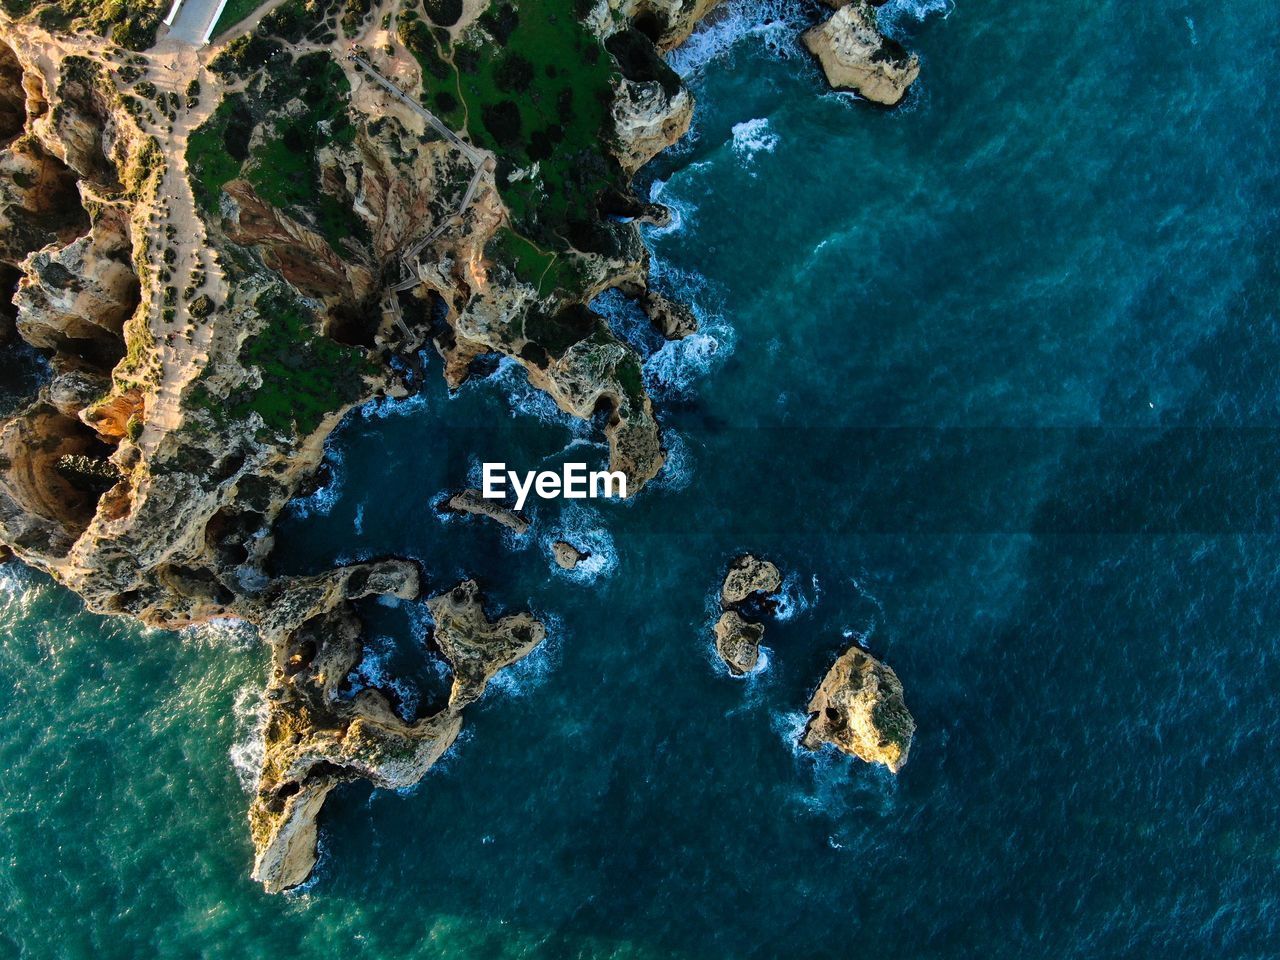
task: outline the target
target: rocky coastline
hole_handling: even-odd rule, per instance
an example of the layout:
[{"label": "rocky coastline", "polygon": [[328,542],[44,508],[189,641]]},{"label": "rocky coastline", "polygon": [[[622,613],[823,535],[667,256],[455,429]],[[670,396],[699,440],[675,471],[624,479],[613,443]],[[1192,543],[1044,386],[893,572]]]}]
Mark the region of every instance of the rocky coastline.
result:
[{"label": "rocky coastline", "polygon": [[[452,388],[474,375],[481,357],[509,357],[568,414],[602,421],[612,469],[625,472],[633,495],[662,470],[666,452],[638,355],[587,304],[609,288],[633,298],[663,336],[676,340],[697,328],[690,310],[653,290],[639,226],[665,214],[630,193],[631,175],[688,130],[694,98],[658,55],[684,40],[716,0],[610,0],[560,28],[584,71],[573,83],[602,83],[595,108],[564,99],[562,77],[545,99],[558,117],[480,99],[493,84],[550,83],[532,51],[521,55],[520,18],[537,4],[496,2],[445,24],[398,0],[344,9],[334,0],[274,3],[201,50],[166,34],[151,6],[121,23],[48,3],[0,12],[0,280],[13,289],[10,332],[48,357],[50,379],[0,426],[0,546],[82,596],[89,609],[171,629],[231,616],[254,624],[270,653],[264,762],[250,815],[255,877],[272,893],[302,883],[316,862],[316,817],[335,785],[360,778],[388,788],[413,784],[458,736],[463,708],[480,696],[492,674],[529,653],[546,633],[529,613],[489,620],[472,580],[425,601],[455,684],[446,707],[425,717],[402,717],[389,690],[348,688],[365,649],[357,599],[378,594],[418,602],[423,576],[413,563],[388,561],[345,567],[308,579],[270,575],[276,517],[321,465],[326,438],[352,408],[378,396],[405,394],[394,361],[434,348]],[[426,116],[463,117],[451,89],[466,90],[473,71],[476,108],[464,142],[439,135]],[[484,509],[465,493],[449,505],[518,528],[522,518]],[[492,77],[476,45],[509,51]],[[562,203],[530,203],[538,176]],[[599,108],[601,127],[576,129],[574,119]],[[563,567],[584,559],[556,553]]]}]

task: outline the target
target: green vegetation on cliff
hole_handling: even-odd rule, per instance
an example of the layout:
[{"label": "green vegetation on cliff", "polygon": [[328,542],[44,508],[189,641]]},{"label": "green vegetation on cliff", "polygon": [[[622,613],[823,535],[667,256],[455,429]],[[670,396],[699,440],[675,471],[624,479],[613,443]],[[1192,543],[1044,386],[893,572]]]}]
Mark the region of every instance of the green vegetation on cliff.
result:
[{"label": "green vegetation on cliff", "polygon": [[613,134],[609,108],[618,67],[582,18],[586,12],[560,0],[496,0],[475,23],[454,40],[445,28],[457,20],[452,3],[432,0],[425,11],[415,3],[398,15],[397,34],[423,67],[423,104],[457,129],[465,129],[473,142],[499,156],[498,186],[522,243],[503,237],[494,252],[512,254],[507,263],[524,280],[543,278],[542,292],[566,285],[571,292],[580,271],[551,268],[552,261],[564,261],[569,249],[598,253],[598,196],[608,188],[623,189],[626,179],[609,149]]},{"label": "green vegetation on cliff", "polygon": [[202,382],[194,387],[188,399],[192,406],[206,410],[219,425],[246,420],[256,412],[272,434],[306,436],[315,431],[325,416],[361,398],[365,392],[365,377],[375,375],[377,368],[360,348],[343,345],[318,332],[314,315],[302,302],[279,290],[260,296],[255,306],[264,321],[262,327],[242,344],[238,360],[246,368],[257,368],[262,383],[255,389],[246,387],[223,400],[213,396]]},{"label": "green vegetation on cliff", "polygon": [[[245,92],[227,97],[205,124],[191,134],[187,155],[197,199],[205,212],[216,215],[226,183],[243,176],[265,202],[305,222],[312,222],[335,250],[342,253],[341,240],[365,229],[345,203],[321,189],[317,151],[327,143],[350,144],[357,135],[345,105],[350,86],[340,66],[325,53],[314,53],[300,57],[286,68],[255,81]],[[263,132],[257,146],[249,147],[258,128]],[[296,99],[301,107],[289,108]]]},{"label": "green vegetation on cliff", "polygon": [[127,3],[122,0],[56,0],[52,2],[37,0],[0,0],[0,8],[15,19],[30,15],[45,29],[63,32],[90,32],[103,36],[128,49],[141,50],[151,46],[155,41],[157,29],[167,11],[169,0],[131,0]]}]

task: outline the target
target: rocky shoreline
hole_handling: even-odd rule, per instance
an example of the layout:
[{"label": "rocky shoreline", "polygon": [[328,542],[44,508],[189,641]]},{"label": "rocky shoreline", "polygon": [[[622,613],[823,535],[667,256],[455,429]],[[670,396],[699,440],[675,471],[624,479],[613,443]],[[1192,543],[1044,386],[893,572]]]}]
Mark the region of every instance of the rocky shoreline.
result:
[{"label": "rocky shoreline", "polygon": [[[689,129],[693,97],[657,55],[685,39],[715,0],[615,0],[563,30],[587,63],[611,57],[621,76],[604,69],[608,130],[580,135],[575,163],[552,169],[582,105],[562,107],[560,121],[485,102],[467,147],[437,135],[410,98],[394,99],[369,73],[373,69],[443,114],[456,109],[440,79],[482,69],[473,44],[518,45],[520,9],[507,2],[464,23],[431,23],[388,0],[355,17],[332,0],[288,0],[205,50],[162,35],[157,14],[103,40],[103,24],[75,13],[72,31],[51,32],[41,11],[0,18],[0,279],[13,284],[12,333],[48,356],[52,378],[0,427],[0,545],[82,596],[89,609],[171,629],[229,616],[254,623],[271,652],[265,761],[250,815],[257,879],[274,892],[304,881],[315,861],[315,818],[333,786],[356,778],[391,787],[414,783],[457,737],[463,707],[479,696],[493,672],[529,653],[546,632],[528,613],[488,620],[470,580],[426,602],[455,682],[447,708],[424,718],[400,718],[388,691],[343,689],[365,650],[355,599],[379,593],[416,601],[422,589],[417,567],[398,561],[356,565],[309,579],[270,577],[276,516],[320,466],[325,439],[351,408],[377,396],[405,393],[391,363],[429,345],[442,356],[449,386],[460,386],[482,356],[511,356],[563,410],[588,420],[602,411],[611,469],[625,471],[632,495],[661,471],[666,454],[638,355],[586,304],[608,288],[632,297],[665,337],[678,339],[697,327],[690,311],[652,289],[639,226],[664,214],[630,194],[630,176]],[[527,204],[528,183],[538,175],[557,178],[565,209]],[[480,508],[464,494],[454,508],[484,513],[516,529],[522,518]],[[502,83],[519,82],[530,61],[508,54]],[[513,141],[511,126],[546,124]],[[582,558],[562,549],[555,558],[567,568]],[[370,68],[346,57],[358,47]]]}]

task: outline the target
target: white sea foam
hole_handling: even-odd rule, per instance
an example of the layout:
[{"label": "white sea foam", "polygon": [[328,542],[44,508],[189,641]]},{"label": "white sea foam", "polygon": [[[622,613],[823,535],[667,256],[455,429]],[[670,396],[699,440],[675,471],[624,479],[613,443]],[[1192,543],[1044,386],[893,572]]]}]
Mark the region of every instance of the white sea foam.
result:
[{"label": "white sea foam", "polygon": [[233,705],[233,713],[236,737],[229,754],[237,779],[247,794],[256,793],[265,754],[264,735],[268,712],[262,686],[256,683],[244,687],[237,691]]},{"label": "white sea foam", "polygon": [[[664,428],[662,435],[663,444],[666,451],[666,458],[663,468],[656,478],[648,484],[647,489],[677,492],[686,489],[692,481],[695,465],[688,443],[681,434],[670,428]],[[627,500],[628,505],[635,500]]]},{"label": "white sea foam", "polygon": [[877,10],[877,23],[882,30],[891,35],[900,30],[907,21],[920,22],[931,16],[940,15],[944,18],[949,17],[955,6],[954,0],[891,0],[882,7]]},{"label": "white sea foam", "polygon": [[380,420],[392,417],[412,416],[418,414],[428,406],[428,395],[424,392],[417,392],[401,398],[389,397],[373,398],[359,408],[360,415],[371,420]]},{"label": "white sea foam", "polygon": [[256,629],[247,621],[233,617],[220,617],[182,628],[178,635],[184,640],[208,645],[219,648],[249,648],[257,642],[258,636]]},{"label": "white sea foam", "polygon": [[781,140],[773,130],[767,118],[757,118],[734,124],[732,128],[732,149],[749,166],[757,153],[774,151]]},{"label": "white sea foam", "polygon": [[649,196],[650,202],[663,204],[669,212],[669,221],[663,225],[643,225],[642,234],[649,236],[661,236],[680,232],[685,226],[686,217],[693,213],[695,207],[691,202],[682,200],[674,195],[667,196],[668,180],[656,180],[650,185]]},{"label": "white sea foam", "polygon": [[390,670],[389,661],[395,652],[395,642],[389,637],[379,636],[366,641],[362,660],[351,675],[352,685],[351,694],[364,689],[373,688],[392,691],[398,701],[397,710],[402,719],[409,721],[414,717],[420,701],[420,694],[416,687],[403,678],[395,677]]},{"label": "white sea foam", "polygon": [[548,394],[530,384],[523,366],[512,357],[503,357],[495,373],[486,379],[465,383],[458,393],[471,389],[496,389],[508,405],[510,416],[531,416],[543,422],[559,424],[576,433],[586,431],[585,422],[560,409]]},{"label": "white sea foam", "polygon": [[[604,524],[600,512],[570,501],[559,517],[559,525],[556,531],[541,538],[541,543],[553,574],[580,583],[590,583],[611,575],[618,565],[618,557],[613,538]],[[577,564],[573,570],[565,570],[555,562],[552,546],[557,540],[565,540],[580,550],[589,553],[588,557]]]},{"label": "white sea foam", "polygon": [[668,341],[645,361],[643,368],[646,384],[651,394],[658,398],[665,394],[688,394],[697,382],[704,377],[731,352],[734,339],[734,331],[726,324],[716,323],[703,326],[699,331],[679,340]]},{"label": "white sea foam", "polygon": [[317,516],[329,516],[340,497],[343,486],[343,455],[337,447],[331,447],[326,454],[327,482],[307,496],[290,500],[283,510],[299,519],[305,519]]},{"label": "white sea foam", "polygon": [[822,592],[819,579],[816,574],[811,576],[807,591],[801,577],[794,572],[787,575],[775,599],[776,605],[774,616],[778,621],[788,621],[813,609],[820,599]]},{"label": "white sea foam", "polygon": [[749,38],[762,43],[777,56],[790,56],[795,49],[795,38],[800,30],[807,26],[802,5],[788,0],[729,0],[711,20],[705,23],[683,44],[669,54],[668,62],[677,73],[687,78],[730,51],[740,42]]}]

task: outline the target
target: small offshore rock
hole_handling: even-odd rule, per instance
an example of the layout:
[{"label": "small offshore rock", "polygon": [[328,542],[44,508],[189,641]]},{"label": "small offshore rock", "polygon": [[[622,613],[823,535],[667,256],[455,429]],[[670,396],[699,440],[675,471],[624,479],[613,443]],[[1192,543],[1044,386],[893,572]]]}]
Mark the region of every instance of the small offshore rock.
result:
[{"label": "small offshore rock", "polygon": [[772,562],[760,559],[750,554],[739,556],[733,561],[725,578],[721,593],[722,606],[731,607],[744,602],[754,594],[769,595],[776,593],[781,586],[781,577],[777,568]]},{"label": "small offshore rock", "polygon": [[447,592],[428,599],[427,607],[435,623],[435,641],[452,668],[454,678],[448,702],[449,710],[457,710],[479,699],[491,678],[503,668],[523,658],[545,638],[545,625],[528,613],[516,613],[492,621],[485,614],[478,584],[473,580],[465,580]]},{"label": "small offshore rock", "polygon": [[446,509],[458,513],[463,513],[487,517],[520,534],[524,534],[529,529],[529,521],[519,513],[504,506],[500,502],[484,498],[479,490],[469,488],[451,497],[446,504]]},{"label": "small offshore rock", "polygon": [[552,544],[553,557],[558,566],[569,571],[574,570],[581,562],[589,557],[590,553],[579,549],[572,544],[564,540],[559,540]]},{"label": "small offshore rock", "polygon": [[822,681],[807,707],[810,718],[800,741],[805,748],[816,751],[826,742],[849,754],[869,762],[882,764],[895,774],[906,764],[916,725],[904,702],[902,685],[894,670],[854,645],[837,660]]},{"label": "small offshore rock", "polygon": [[830,5],[840,7],[830,19],[806,31],[802,37],[805,46],[819,61],[830,85],[836,89],[852,90],[871,101],[886,106],[899,104],[920,72],[919,59],[893,40],[882,35],[877,27],[874,6],[864,0],[828,0]]},{"label": "small offshore rock", "polygon": [[734,675],[743,675],[754,670],[759,661],[759,648],[764,632],[764,625],[748,621],[735,611],[725,611],[714,626],[716,651]]}]

